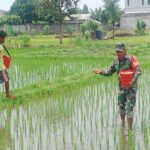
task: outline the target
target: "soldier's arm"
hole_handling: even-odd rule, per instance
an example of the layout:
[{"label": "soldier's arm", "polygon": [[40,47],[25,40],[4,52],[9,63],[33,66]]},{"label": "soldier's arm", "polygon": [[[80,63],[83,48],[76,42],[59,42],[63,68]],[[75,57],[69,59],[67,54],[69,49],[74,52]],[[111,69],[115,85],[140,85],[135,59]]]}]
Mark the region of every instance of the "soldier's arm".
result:
[{"label": "soldier's arm", "polygon": [[131,66],[134,70],[135,68],[135,74],[133,79],[132,80],[133,83],[136,83],[138,79],[141,74],[141,70],[140,65],[135,56],[131,56]]},{"label": "soldier's arm", "polygon": [[138,79],[141,74],[141,69],[139,65],[135,68],[135,74],[133,79],[132,80],[133,83],[136,83]]},{"label": "soldier's arm", "polygon": [[114,61],[110,67],[109,69],[103,70],[104,71],[100,74],[104,76],[109,76],[113,75],[116,71],[115,64],[115,59]]}]

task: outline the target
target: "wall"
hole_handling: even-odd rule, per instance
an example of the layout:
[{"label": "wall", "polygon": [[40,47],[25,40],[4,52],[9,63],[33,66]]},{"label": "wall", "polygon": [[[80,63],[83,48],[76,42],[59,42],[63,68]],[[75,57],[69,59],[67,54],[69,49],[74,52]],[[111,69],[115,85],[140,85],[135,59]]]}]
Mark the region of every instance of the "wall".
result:
[{"label": "wall", "polygon": [[150,12],[150,5],[148,5],[148,0],[144,0],[144,5],[142,5],[142,0],[129,0],[129,5],[130,4],[128,7],[127,2],[128,0],[126,0],[125,3],[125,13],[139,13],[140,11],[140,13],[144,12],[142,13],[146,12]]},{"label": "wall", "polygon": [[121,25],[121,29],[136,29],[137,20],[140,19],[142,19],[146,24],[146,28],[149,29],[150,29],[150,13],[145,13],[145,14],[140,13],[138,14],[124,14],[121,19],[121,23],[120,21]]},{"label": "wall", "polygon": [[[44,26],[47,26],[45,25],[40,25],[29,24],[25,25],[13,25],[13,30],[17,33],[26,32],[30,33],[34,32],[39,33],[43,32],[43,30]],[[80,28],[80,24],[82,23],[66,23],[68,24],[63,24],[62,27],[62,32],[67,32],[68,29],[72,29],[76,32],[79,32]],[[49,25],[50,27],[50,32],[53,33],[59,33],[59,24],[52,24],[54,25]]]},{"label": "wall", "polygon": [[121,18],[120,25],[121,25],[121,29],[136,29],[137,20],[140,19],[142,19],[146,24],[146,28],[149,29],[150,29],[150,5],[148,5],[148,0],[144,0],[144,5],[142,5],[142,0],[129,0],[129,1],[130,5],[128,7],[127,2],[128,0],[125,0],[125,9],[124,14]]}]

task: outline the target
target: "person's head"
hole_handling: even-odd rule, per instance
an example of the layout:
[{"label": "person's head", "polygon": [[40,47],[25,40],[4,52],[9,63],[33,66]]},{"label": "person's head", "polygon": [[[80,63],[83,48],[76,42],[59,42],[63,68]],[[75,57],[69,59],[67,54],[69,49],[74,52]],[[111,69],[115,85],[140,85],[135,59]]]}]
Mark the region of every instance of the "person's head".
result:
[{"label": "person's head", "polygon": [[0,44],[4,43],[7,36],[7,34],[4,30],[0,30]]},{"label": "person's head", "polygon": [[124,45],[124,43],[120,43],[116,45],[115,50],[116,54],[119,59],[123,59],[126,55],[125,43]]}]

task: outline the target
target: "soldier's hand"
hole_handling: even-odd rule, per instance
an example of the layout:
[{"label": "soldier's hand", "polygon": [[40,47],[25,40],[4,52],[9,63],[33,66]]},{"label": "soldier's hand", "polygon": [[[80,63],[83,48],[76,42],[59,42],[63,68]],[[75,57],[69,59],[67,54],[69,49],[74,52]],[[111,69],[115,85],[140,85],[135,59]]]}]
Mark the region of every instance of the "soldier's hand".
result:
[{"label": "soldier's hand", "polygon": [[127,87],[127,89],[131,89],[133,86],[133,82],[132,81],[130,82],[129,83]]},{"label": "soldier's hand", "polygon": [[94,68],[93,73],[98,74],[102,74],[103,72],[104,71],[99,69],[95,69]]}]

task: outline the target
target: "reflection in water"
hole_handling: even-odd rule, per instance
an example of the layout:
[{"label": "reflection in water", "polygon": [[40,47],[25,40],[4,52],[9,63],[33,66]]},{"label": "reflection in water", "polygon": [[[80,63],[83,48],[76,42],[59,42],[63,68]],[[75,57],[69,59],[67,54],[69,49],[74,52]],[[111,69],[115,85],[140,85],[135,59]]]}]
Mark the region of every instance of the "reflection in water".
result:
[{"label": "reflection in water", "polygon": [[10,148],[12,140],[11,137],[10,127],[11,123],[11,109],[10,107],[4,110],[4,111],[0,113],[0,118],[3,118],[3,120],[1,120],[0,125],[0,150],[6,150]]},{"label": "reflection in water", "polygon": [[135,148],[134,144],[135,145],[133,138],[133,136],[128,137],[130,136],[129,135],[125,135],[121,134],[120,141],[120,150],[135,150],[134,146]]},{"label": "reflection in water", "polygon": [[138,98],[135,115],[135,124],[134,129],[131,135],[122,135],[120,132],[120,120],[118,112],[117,101],[117,85],[112,84],[106,81],[100,83],[96,85],[87,86],[81,89],[80,88],[76,91],[61,94],[57,96],[48,98],[44,100],[33,101],[26,105],[20,105],[15,108],[8,108],[4,110],[1,110],[0,119],[0,130],[1,134],[0,139],[0,146],[5,149],[5,148],[10,147],[14,150],[75,150],[100,150],[98,149],[107,150],[105,149],[114,150],[149,150],[150,144],[150,136],[149,119],[150,107],[145,107],[150,105],[149,100],[149,91],[150,85],[144,83],[148,81],[143,80],[143,87],[139,89]]}]

